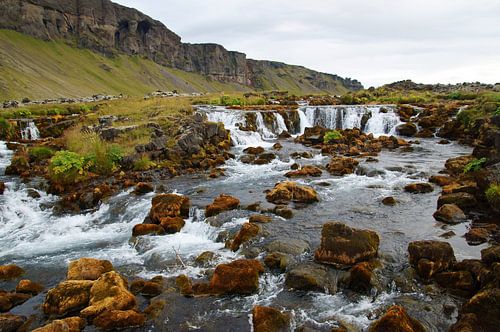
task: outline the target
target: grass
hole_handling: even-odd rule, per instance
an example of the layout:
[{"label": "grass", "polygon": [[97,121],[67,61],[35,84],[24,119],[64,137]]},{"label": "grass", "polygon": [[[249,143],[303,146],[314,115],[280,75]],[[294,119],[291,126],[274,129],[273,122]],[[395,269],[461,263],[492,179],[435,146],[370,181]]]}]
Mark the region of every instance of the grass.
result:
[{"label": "grass", "polygon": [[499,183],[495,183],[490,185],[488,189],[486,190],[485,194],[488,201],[492,207],[499,208],[500,206],[500,185]]}]

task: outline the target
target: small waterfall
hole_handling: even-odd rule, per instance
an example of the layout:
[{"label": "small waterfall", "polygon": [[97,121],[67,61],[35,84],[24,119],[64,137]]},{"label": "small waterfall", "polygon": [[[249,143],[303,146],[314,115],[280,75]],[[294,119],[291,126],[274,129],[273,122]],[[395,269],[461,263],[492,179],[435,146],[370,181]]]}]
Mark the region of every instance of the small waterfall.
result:
[{"label": "small waterfall", "polygon": [[305,128],[310,127],[312,127],[311,123],[310,123],[308,118],[302,109],[299,109],[298,112],[300,120],[300,131],[299,135],[303,135],[305,131]]},{"label": "small waterfall", "polygon": [[23,121],[20,123],[21,129],[21,138],[24,140],[28,140],[35,141],[39,139],[40,139],[40,133],[34,121]]},{"label": "small waterfall", "polygon": [[288,129],[285,123],[284,119],[282,115],[278,113],[275,113],[275,119],[277,131],[278,135],[279,134],[283,133],[284,131],[288,131]]},{"label": "small waterfall", "polygon": [[257,130],[261,135],[263,139],[276,139],[277,134],[275,134],[270,130],[266,126],[261,112],[256,112],[256,120]]}]

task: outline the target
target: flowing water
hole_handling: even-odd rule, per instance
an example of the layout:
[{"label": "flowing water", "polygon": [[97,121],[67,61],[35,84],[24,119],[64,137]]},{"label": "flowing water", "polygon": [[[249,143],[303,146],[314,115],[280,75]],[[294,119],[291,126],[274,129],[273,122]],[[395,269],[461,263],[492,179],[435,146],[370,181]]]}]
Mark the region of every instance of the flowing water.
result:
[{"label": "flowing water", "polygon": [[24,126],[21,130],[21,138],[24,140],[28,140],[35,141],[39,139],[40,138],[40,134],[39,130],[36,125],[33,121],[28,121],[26,122],[22,122],[22,126]]},{"label": "flowing water", "polygon": [[[237,161],[244,148],[250,146],[270,147],[277,142],[276,137],[285,130],[298,135],[308,126],[319,124],[332,128],[349,128],[359,126],[366,113],[365,131],[381,134],[392,133],[399,122],[392,106],[370,106],[336,107],[304,107],[299,110],[300,125],[292,129],[277,112],[272,124],[264,123],[262,113],[256,110],[257,132],[240,130],[245,123],[245,112],[211,107],[201,108],[211,121],[222,122],[231,132],[236,159],[227,161],[225,178],[209,179],[203,174],[166,179],[155,184],[190,197],[194,206],[184,228],[179,233],[165,236],[131,238],[132,227],[144,220],[150,208],[153,194],[138,197],[127,191],[123,191],[100,205],[98,209],[77,215],[57,213],[52,207],[58,198],[44,193],[40,181],[25,184],[17,178],[0,175],[0,180],[6,183],[7,190],[0,197],[0,264],[16,263],[28,271],[27,277],[51,287],[63,279],[69,261],[82,257],[92,257],[111,260],[119,271],[129,277],[175,276],[183,273],[195,278],[205,277],[205,269],[193,265],[194,258],[208,249],[218,255],[212,266],[241,257],[243,252],[230,253],[218,239],[220,232],[236,232],[252,213],[244,210],[225,213],[216,218],[205,219],[202,209],[221,193],[227,193],[240,198],[242,206],[261,201],[266,207],[264,190],[285,179],[283,175],[293,163],[323,165],[329,161],[317,151],[294,143],[293,139],[279,140],[284,148],[277,153],[278,158],[267,165],[248,165]],[[442,169],[446,159],[471,152],[470,148],[456,144],[438,145],[436,139],[421,139],[412,152],[383,151],[374,163],[360,162],[358,174],[335,178],[326,172],[319,178],[297,180],[316,188],[322,201],[309,206],[296,206],[295,215],[290,221],[274,216],[272,222],[262,226],[267,236],[257,240],[256,247],[261,247],[273,240],[293,241],[299,239],[307,242],[312,250],[295,258],[299,261],[310,261],[314,250],[319,244],[322,223],[336,219],[351,226],[376,230],[381,236],[380,255],[388,282],[385,290],[371,296],[362,296],[342,291],[334,294],[291,292],[284,289],[284,274],[267,272],[261,276],[259,292],[253,296],[190,299],[178,297],[169,305],[162,322],[156,322],[146,330],[170,331],[181,330],[251,330],[249,314],[254,304],[269,305],[291,312],[294,326],[306,325],[322,330],[329,330],[341,321],[360,329],[367,329],[372,314],[392,303],[402,303],[432,331],[443,330],[453,322],[454,316],[442,316],[442,304],[460,301],[442,294],[433,297],[416,289],[411,291],[400,289],[392,282],[407,270],[407,244],[413,240],[432,239],[445,240],[439,235],[452,229],[457,235],[448,240],[454,247],[457,259],[478,258],[481,246],[469,247],[462,236],[466,230],[466,224],[446,226],[432,219],[440,189],[428,194],[414,195],[403,192],[406,184],[425,180]],[[0,141],[0,174],[4,172],[13,153]],[[42,294],[11,312],[32,313],[34,305],[44,300]],[[315,156],[311,159],[292,159],[290,152],[311,151]],[[380,201],[387,196],[395,196],[400,203],[393,207],[383,206]]]}]

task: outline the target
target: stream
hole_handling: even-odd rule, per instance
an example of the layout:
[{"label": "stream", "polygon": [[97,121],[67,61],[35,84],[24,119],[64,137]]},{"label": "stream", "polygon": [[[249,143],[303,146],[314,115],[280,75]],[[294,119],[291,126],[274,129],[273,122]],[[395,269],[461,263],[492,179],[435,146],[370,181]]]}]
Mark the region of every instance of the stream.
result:
[{"label": "stream", "polygon": [[[257,131],[244,131],[239,128],[245,124],[245,112],[207,106],[198,108],[212,121],[221,122],[230,130],[235,157],[224,165],[226,176],[211,180],[204,174],[182,176],[153,183],[158,187],[190,197],[193,205],[190,216],[181,232],[172,235],[131,238],[133,226],[142,222],[149,212],[153,193],[138,197],[129,190],[119,193],[100,205],[97,210],[75,215],[56,213],[53,207],[58,197],[46,194],[37,181],[24,183],[18,178],[3,175],[12,155],[4,142],[0,142],[0,180],[6,183],[6,191],[0,198],[0,265],[16,263],[27,271],[25,278],[40,282],[48,289],[64,279],[68,263],[81,257],[91,257],[110,260],[118,271],[129,277],[177,276],[184,273],[196,279],[205,276],[205,268],[198,267],[192,262],[201,252],[212,251],[217,254],[212,266],[242,257],[250,250],[244,248],[234,253],[217,241],[221,231],[235,232],[254,213],[243,209],[224,213],[207,221],[203,208],[222,192],[239,198],[243,207],[258,202],[268,207],[263,191],[286,179],[284,175],[295,162],[304,165],[325,165],[330,160],[317,150],[294,143],[294,137],[303,133],[305,128],[315,125],[343,129],[357,127],[375,135],[392,135],[400,121],[393,105],[377,106],[341,106],[301,107],[298,112],[300,124],[292,128],[281,113],[274,112],[274,122],[264,121],[264,112],[255,111]],[[313,187],[320,196],[320,202],[309,206],[294,206],[294,218],[287,220],[273,215],[273,222],[262,226],[266,235],[257,239],[251,248],[261,248],[276,240],[287,242],[305,241],[310,250],[294,258],[300,262],[312,261],[314,251],[319,245],[322,224],[330,220],[340,221],[352,227],[375,230],[381,237],[379,253],[388,287],[382,292],[366,296],[340,290],[334,294],[287,291],[284,286],[285,274],[270,271],[261,275],[259,293],[245,297],[177,298],[164,313],[163,321],[156,320],[144,331],[248,331],[252,330],[250,312],[255,304],[273,306],[291,313],[293,327],[306,326],[327,332],[341,322],[359,330],[367,329],[376,313],[394,303],[404,303],[411,315],[418,319],[431,331],[442,331],[455,321],[457,312],[449,316],[442,315],[443,304],[459,304],[461,300],[441,292],[433,296],[423,292],[420,284],[414,291],[402,290],[394,281],[408,270],[407,246],[410,241],[432,239],[451,242],[458,260],[480,257],[480,251],[485,246],[469,246],[462,236],[466,231],[467,223],[450,226],[437,222],[432,218],[440,191],[437,186],[432,193],[416,195],[402,190],[409,183],[426,181],[432,175],[439,173],[448,158],[470,154],[471,148],[454,143],[446,145],[437,144],[438,139],[419,139],[410,152],[383,150],[374,162],[361,161],[356,174],[340,177],[330,176],[326,170],[320,178],[303,178],[296,181]],[[277,154],[278,158],[266,165],[245,164],[237,160],[248,146],[262,146]],[[43,302],[43,293],[10,311],[15,314],[31,314],[35,305]],[[306,151],[312,153],[313,159],[292,159],[290,153]],[[380,202],[386,196],[393,196],[400,202],[394,206],[385,206]],[[278,140],[278,135],[287,130],[293,138]],[[457,234],[447,240],[439,236],[452,230]],[[272,150],[272,145],[279,141],[284,147],[279,151]],[[186,266],[178,263],[177,252]],[[256,257],[263,258],[265,253],[256,252]],[[2,283],[0,288],[12,287],[7,283]]]}]

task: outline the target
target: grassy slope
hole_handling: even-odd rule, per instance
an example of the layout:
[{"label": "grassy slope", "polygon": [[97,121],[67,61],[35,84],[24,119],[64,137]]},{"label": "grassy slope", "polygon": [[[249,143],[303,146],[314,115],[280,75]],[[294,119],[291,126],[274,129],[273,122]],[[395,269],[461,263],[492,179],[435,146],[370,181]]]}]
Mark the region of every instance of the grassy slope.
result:
[{"label": "grassy slope", "polygon": [[73,48],[63,42],[43,41],[9,30],[0,30],[0,99],[19,99],[25,97],[33,98],[74,97],[88,96],[96,93],[113,94],[122,93],[133,96],[140,96],[158,89],[163,90],[169,90],[176,89],[181,92],[248,91],[248,87],[240,85],[212,81],[200,75],[161,66],[149,60],[136,56],[128,56],[122,55],[112,58],[105,57],[84,49]]}]

